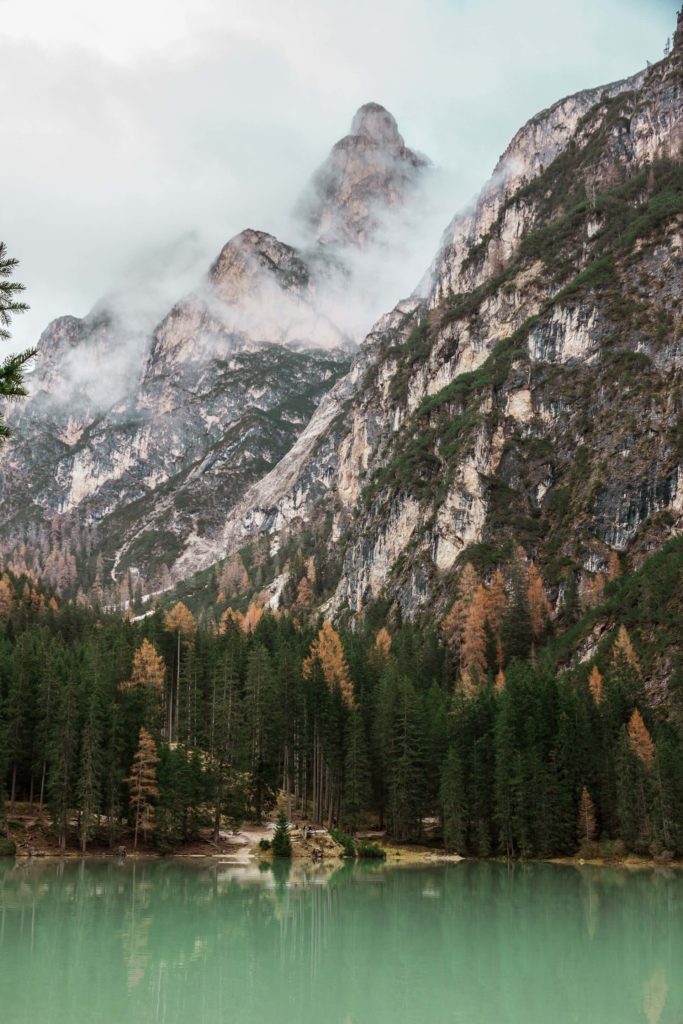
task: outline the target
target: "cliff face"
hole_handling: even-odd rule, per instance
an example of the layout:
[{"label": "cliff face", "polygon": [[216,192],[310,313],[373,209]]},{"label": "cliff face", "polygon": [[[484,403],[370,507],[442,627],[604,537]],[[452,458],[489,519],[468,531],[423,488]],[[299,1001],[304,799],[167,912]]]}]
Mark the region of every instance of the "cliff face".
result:
[{"label": "cliff face", "polygon": [[328,608],[361,612],[378,598],[396,604],[409,616],[445,600],[464,557],[487,572],[520,545],[542,565],[547,584],[560,594],[571,570],[589,576],[604,570],[610,550],[629,551],[635,561],[680,530],[683,520],[681,415],[683,238],[683,56],[680,30],[671,56],[628,80],[580,93],[537,115],[515,136],[473,209],[451,222],[431,269],[416,293],[376,324],[347,374],[323,399],[309,424],[279,465],[254,485],[227,517],[221,541],[207,551],[188,543],[178,563],[185,576],[266,533],[275,538],[317,521],[325,510],[340,567]]},{"label": "cliff face", "polygon": [[353,284],[344,264],[350,247],[367,241],[392,208],[410,200],[410,190],[424,164],[404,148],[392,116],[373,103],[357,113],[349,140],[359,140],[359,154],[340,166],[334,152],[320,174],[328,175],[334,165],[336,188],[323,195],[312,185],[319,224],[364,223],[322,247],[323,230],[311,225],[305,249],[297,250],[262,231],[246,230],[226,244],[197,289],[176,304],[150,332],[126,310],[125,298],[114,306],[104,301],[84,320],[66,316],[50,324],[42,336],[29,400],[10,414],[14,437],[0,457],[0,506],[5,557],[46,577],[67,593],[78,583],[86,590],[125,582],[129,569],[147,591],[169,586],[174,563],[188,541],[202,548],[220,536],[225,514],[247,487],[274,467],[291,447],[325,393],[347,371],[355,343],[337,317],[340,293],[353,303]]}]

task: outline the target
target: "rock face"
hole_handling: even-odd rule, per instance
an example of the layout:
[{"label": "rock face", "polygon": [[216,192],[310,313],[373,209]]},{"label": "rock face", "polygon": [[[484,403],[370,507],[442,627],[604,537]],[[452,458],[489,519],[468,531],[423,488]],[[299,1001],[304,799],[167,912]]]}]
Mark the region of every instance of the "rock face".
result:
[{"label": "rock face", "polygon": [[[332,544],[339,564],[327,608],[361,614],[374,600],[392,603],[411,616],[445,601],[464,558],[488,573],[519,545],[542,566],[547,584],[561,592],[569,573],[603,571],[611,549],[628,550],[635,562],[683,525],[681,414],[683,399],[683,39],[680,27],[670,56],[631,79],[568,97],[535,117],[516,134],[472,210],[452,220],[431,268],[415,294],[374,325],[347,375],[329,391],[295,444],[276,467],[252,486],[226,517],[222,539],[208,551],[189,542],[177,562],[185,575],[268,535],[274,551],[283,537],[302,530],[328,516],[329,530],[318,535],[318,558]],[[393,138],[391,125],[373,115],[368,133]]]},{"label": "rock face", "polygon": [[[357,112],[352,135],[337,146],[320,174],[325,178],[336,167],[337,190],[316,197],[318,224],[309,234],[305,251],[296,250],[263,231],[245,230],[226,244],[199,286],[149,329],[126,308],[125,296],[114,305],[103,301],[83,320],[67,316],[51,323],[42,336],[29,400],[10,412],[13,439],[0,454],[0,498],[2,543],[6,559],[45,577],[63,592],[112,589],[109,599],[117,601],[116,586],[123,583],[123,600],[127,599],[129,573],[146,590],[165,589],[176,576],[172,567],[188,542],[208,548],[221,537],[225,516],[243,492],[281,460],[311,418],[322,397],[348,369],[355,343],[334,316],[339,292],[350,287],[344,261],[348,246],[367,241],[393,206],[408,201],[410,189],[424,163],[404,148],[393,117],[372,103]],[[324,227],[333,223],[357,225],[337,239],[334,255],[323,247]],[[339,145],[349,154],[344,168],[337,161]]]},{"label": "rock face", "polygon": [[427,166],[426,160],[406,147],[393,116],[379,104],[369,103],[359,109],[353,120],[350,134],[339,141],[315,176],[300,204],[300,213],[318,243],[326,246],[365,245],[375,236],[381,217],[387,206],[402,204]]}]

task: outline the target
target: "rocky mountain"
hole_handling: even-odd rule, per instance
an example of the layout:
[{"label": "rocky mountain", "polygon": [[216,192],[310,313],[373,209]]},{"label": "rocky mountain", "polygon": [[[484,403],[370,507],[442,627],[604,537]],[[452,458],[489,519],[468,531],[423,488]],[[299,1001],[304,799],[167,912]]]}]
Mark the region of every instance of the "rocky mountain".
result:
[{"label": "rocky mountain", "polygon": [[190,540],[176,562],[177,574],[186,577],[237,551],[247,560],[256,538],[269,537],[271,553],[298,536],[299,552],[327,563],[334,549],[337,568],[322,597],[332,613],[362,613],[377,601],[411,616],[446,605],[457,572],[467,559],[486,575],[521,548],[538,563],[554,601],[571,587],[598,587],[613,551],[637,564],[683,526],[683,324],[683,11],[669,56],[632,78],[570,96],[532,118],[514,137],[473,208],[452,220],[431,268],[416,293],[378,321],[362,345],[348,373],[326,394],[305,430],[278,465],[252,485],[226,517],[222,536],[208,547]]},{"label": "rocky mountain", "polygon": [[375,103],[358,110],[350,133],[334,150],[305,193],[304,246],[297,250],[263,231],[245,230],[225,245],[200,285],[154,325],[145,323],[131,294],[100,302],[86,318],[63,317],[51,323],[42,335],[29,400],[11,413],[13,438],[0,457],[0,501],[3,551],[9,562],[44,576],[66,594],[78,587],[101,594],[122,583],[122,600],[127,600],[130,577],[146,590],[164,589],[175,576],[168,573],[187,544],[209,544],[221,535],[225,515],[249,486],[279,462],[311,418],[324,393],[347,371],[356,340],[338,316],[342,302],[352,304],[354,284],[346,262],[351,249],[366,244],[397,208],[408,202],[426,162],[405,147],[392,115]]}]

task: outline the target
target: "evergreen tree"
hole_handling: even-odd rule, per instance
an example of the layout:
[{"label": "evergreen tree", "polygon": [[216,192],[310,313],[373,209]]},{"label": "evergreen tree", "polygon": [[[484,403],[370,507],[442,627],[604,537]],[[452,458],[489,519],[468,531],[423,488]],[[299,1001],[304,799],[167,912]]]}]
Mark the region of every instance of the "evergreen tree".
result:
[{"label": "evergreen tree", "polygon": [[343,799],[343,825],[349,831],[354,831],[358,828],[363,816],[369,805],[370,793],[370,776],[363,720],[359,709],[354,709],[350,717],[348,732],[344,770]]},{"label": "evergreen tree", "polygon": [[274,857],[282,858],[290,858],[292,854],[292,850],[291,839],[289,833],[289,826],[286,813],[282,809],[278,814],[276,824],[276,828],[273,837],[271,846]]}]

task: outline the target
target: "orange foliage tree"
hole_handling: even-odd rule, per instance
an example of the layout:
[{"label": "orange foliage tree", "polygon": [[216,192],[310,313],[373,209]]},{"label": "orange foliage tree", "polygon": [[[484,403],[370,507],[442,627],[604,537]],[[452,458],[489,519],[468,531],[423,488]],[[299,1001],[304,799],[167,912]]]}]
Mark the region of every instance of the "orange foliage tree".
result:
[{"label": "orange foliage tree", "polygon": [[649,731],[644,722],[640,711],[636,708],[632,713],[628,725],[628,740],[630,748],[633,752],[648,769],[651,766],[655,755],[655,747]]},{"label": "orange foliage tree", "polygon": [[139,734],[139,745],[134,757],[130,776],[127,780],[130,796],[130,805],[134,822],[134,848],[137,848],[139,831],[142,830],[144,840],[146,841],[147,834],[152,827],[154,810],[153,799],[158,796],[157,777],[157,766],[159,762],[154,738],[142,727]]},{"label": "orange foliage tree", "polygon": [[351,709],[355,703],[353,687],[345,657],[341,638],[330,622],[326,620],[323,624],[311,646],[309,655],[303,662],[304,675],[309,679],[313,671],[315,660],[319,662],[324,678],[329,688],[339,690],[346,705]]},{"label": "orange foliage tree", "polygon": [[588,683],[591,695],[595,704],[598,705],[602,703],[603,695],[604,679],[597,666],[598,665],[594,665],[589,676]]},{"label": "orange foliage tree", "polygon": [[527,592],[532,631],[535,639],[539,639],[544,631],[552,610],[550,603],[545,592],[543,581],[539,571],[532,561],[528,566],[527,579]]}]

